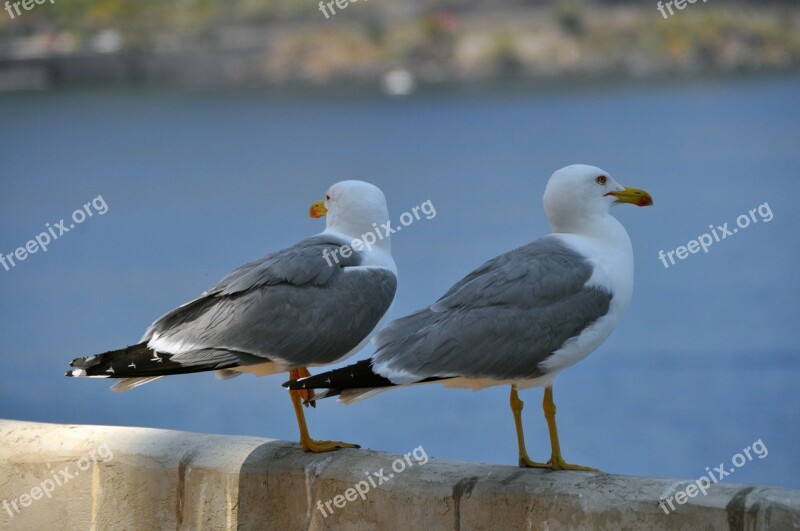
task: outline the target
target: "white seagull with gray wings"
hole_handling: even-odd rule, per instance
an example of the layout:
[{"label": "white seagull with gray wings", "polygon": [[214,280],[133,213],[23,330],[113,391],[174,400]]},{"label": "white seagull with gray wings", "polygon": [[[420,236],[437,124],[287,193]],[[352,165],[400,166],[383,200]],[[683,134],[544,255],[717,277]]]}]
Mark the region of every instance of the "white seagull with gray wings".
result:
[{"label": "white seagull with gray wings", "polygon": [[[517,431],[520,466],[594,470],[566,463],[561,456],[555,420],[555,405],[552,398],[552,384],[556,374],[590,354],[612,333],[628,307],[633,292],[633,253],[630,239],[623,225],[609,213],[615,202],[649,206],[653,201],[646,191],[621,186],[606,172],[593,166],[573,165],[553,173],[544,192],[544,208],[554,233],[488,261],[453,286],[434,304],[394,321],[376,336],[376,352],[372,358],[347,367],[286,383],[290,389],[328,389],[316,398],[339,395],[346,403],[393,387],[434,382],[456,387],[482,388],[497,385],[511,385],[511,405]],[[544,409],[551,438],[551,459],[547,464],[531,461],[525,448],[518,388],[545,386]]]},{"label": "white seagull with gray wings", "polygon": [[[357,352],[380,327],[396,293],[397,278],[388,235],[369,247],[363,247],[332,262],[325,257],[389,220],[385,198],[379,187],[360,181],[344,181],[331,186],[324,200],[312,204],[311,217],[327,216],[325,231],[290,247],[244,265],[232,272],[197,298],[165,314],[150,326],[138,344],[112,352],[74,359],[66,376],[120,379],[112,389],[125,391],[165,376],[214,370],[221,377],[235,376],[243,372],[265,375],[287,370],[293,378],[310,375],[306,368],[338,362]],[[303,399],[310,403],[314,393],[301,391],[291,393],[301,434],[301,444],[307,451],[327,451],[352,444],[335,441],[316,441],[310,438],[300,404]]]}]

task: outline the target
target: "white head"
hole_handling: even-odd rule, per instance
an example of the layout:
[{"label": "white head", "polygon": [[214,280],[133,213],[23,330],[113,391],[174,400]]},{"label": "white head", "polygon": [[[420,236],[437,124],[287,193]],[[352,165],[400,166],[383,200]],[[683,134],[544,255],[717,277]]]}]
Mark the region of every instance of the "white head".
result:
[{"label": "white head", "polygon": [[620,185],[605,171],[596,167],[579,164],[565,167],[555,172],[548,182],[544,195],[544,206],[546,215],[554,232],[563,233],[590,234],[609,215],[610,207],[621,202],[639,206],[653,205],[652,197],[645,191]]},{"label": "white head", "polygon": [[[315,218],[327,216],[325,232],[335,232],[352,239],[359,239],[367,233],[371,233],[377,236],[384,234],[375,228],[390,221],[385,196],[379,188],[367,182],[355,180],[340,181],[329,188],[324,199],[314,203],[310,210],[310,216]],[[376,243],[372,246],[390,250],[390,238],[388,234],[380,238],[376,238]]]}]

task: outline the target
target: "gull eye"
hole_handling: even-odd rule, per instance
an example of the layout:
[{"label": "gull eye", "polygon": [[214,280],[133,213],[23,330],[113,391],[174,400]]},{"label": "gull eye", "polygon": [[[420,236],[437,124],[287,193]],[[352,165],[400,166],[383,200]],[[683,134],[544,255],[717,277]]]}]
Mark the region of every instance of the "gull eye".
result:
[{"label": "gull eye", "polygon": [[331,200],[331,196],[330,195],[326,195],[326,200],[329,201]]},{"label": "gull eye", "polygon": [[607,181],[607,177],[602,175],[596,178],[596,182],[600,185],[605,185]]}]

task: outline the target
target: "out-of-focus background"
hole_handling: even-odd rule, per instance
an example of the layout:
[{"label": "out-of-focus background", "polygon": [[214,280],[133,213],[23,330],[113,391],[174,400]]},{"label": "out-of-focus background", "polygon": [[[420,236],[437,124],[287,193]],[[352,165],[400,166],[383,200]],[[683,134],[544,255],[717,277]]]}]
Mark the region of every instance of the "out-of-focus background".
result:
[{"label": "out-of-focus background", "polygon": [[[378,184],[388,197],[392,219],[430,199],[437,216],[415,222],[392,240],[401,279],[392,318],[430,303],[454,282],[490,257],[550,232],[540,204],[544,185],[553,170],[577,162],[599,165],[624,184],[648,189],[656,200],[653,208],[620,207],[614,210],[631,235],[636,255],[636,287],[630,311],[612,337],[590,357],[560,375],[554,387],[565,458],[616,473],[696,478],[760,440],[769,452],[739,467],[726,481],[800,488],[800,310],[798,277],[800,209],[800,6],[793,2],[699,0],[680,9],[655,2],[361,0],[331,7],[294,0],[91,0],[6,3],[0,14],[0,253],[6,256],[64,219],[70,229],[41,250],[0,270],[0,417],[64,423],[118,424],[296,439],[296,425],[281,376],[216,381],[211,374],[171,377],[122,395],[108,392],[107,381],[66,379],[62,374],[72,358],[133,344],[156,317],[195,296],[235,267],[321,230],[324,222],[307,218],[307,209],[335,181],[357,177]],[[516,449],[507,387],[475,392],[424,386],[388,392],[348,408],[327,399],[308,414],[313,436],[355,441],[367,447],[405,453],[421,444],[430,456],[515,465]],[[666,268],[657,253],[670,251],[757,208],[747,228]],[[540,461],[550,453],[538,389],[523,392],[529,451]],[[87,205],[92,214],[76,224],[73,213]]]},{"label": "out-of-focus background", "polygon": [[795,1],[732,1],[682,0],[668,2],[565,0],[343,0],[320,3],[309,0],[188,0],[165,2],[156,0],[35,0],[8,3],[0,19],[0,88],[40,88],[103,85],[178,85],[184,87],[230,87],[297,84],[332,85],[384,82],[390,92],[406,92],[410,83],[476,82],[510,78],[545,80],[599,78],[687,77],[715,72],[746,72],[790,69],[797,64],[800,53],[800,9]]}]

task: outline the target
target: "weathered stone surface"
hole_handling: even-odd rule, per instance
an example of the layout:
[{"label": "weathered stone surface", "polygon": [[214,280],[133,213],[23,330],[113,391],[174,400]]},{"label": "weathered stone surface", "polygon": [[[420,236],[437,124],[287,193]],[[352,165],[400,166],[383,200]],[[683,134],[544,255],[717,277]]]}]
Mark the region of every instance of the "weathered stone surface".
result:
[{"label": "weathered stone surface", "polygon": [[324,529],[372,530],[376,529],[547,530],[570,529],[733,529],[800,529],[800,491],[719,483],[665,515],[657,500],[686,487],[690,482],[653,478],[572,472],[556,472],[428,459],[423,451],[406,457],[366,450],[349,450],[317,455],[303,453],[295,443],[267,439],[199,434],[140,428],[59,425],[0,420],[0,529],[28,530],[63,529]]}]

